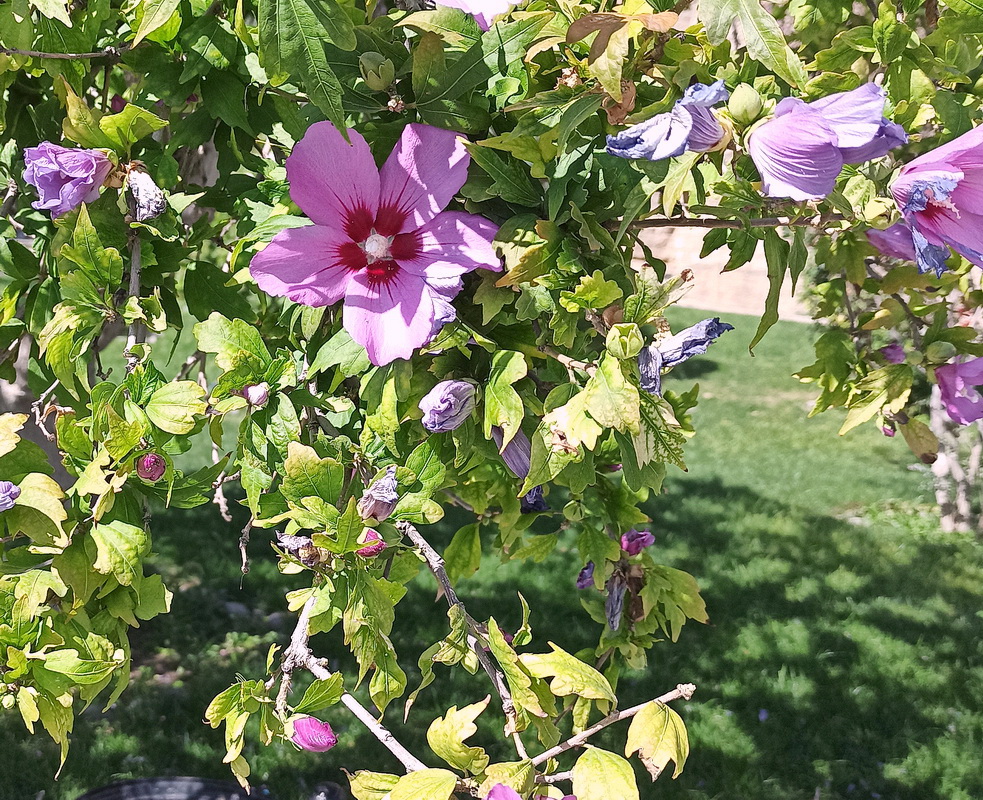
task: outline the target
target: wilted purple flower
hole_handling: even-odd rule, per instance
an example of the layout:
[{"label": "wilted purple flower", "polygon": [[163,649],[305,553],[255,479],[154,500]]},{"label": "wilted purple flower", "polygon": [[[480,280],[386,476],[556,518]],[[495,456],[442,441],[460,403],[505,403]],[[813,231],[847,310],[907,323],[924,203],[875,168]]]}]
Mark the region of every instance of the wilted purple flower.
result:
[{"label": "wilted purple flower", "polygon": [[118,93],[113,95],[110,101],[110,109],[114,114],[119,113],[126,107],[127,101]]},{"label": "wilted purple flower", "polygon": [[390,465],[383,476],[371,484],[358,502],[357,506],[360,517],[365,521],[370,520],[382,521],[389,517],[397,505],[398,500],[396,472],[396,465]]},{"label": "wilted purple flower", "polygon": [[21,493],[21,489],[10,481],[2,480],[0,483],[0,512],[7,511],[15,505],[15,502]]},{"label": "wilted purple flower", "polygon": [[869,242],[884,255],[895,259],[915,261],[916,257],[915,247],[911,230],[905,222],[898,222],[884,230],[870,228],[866,233]]},{"label": "wilted purple flower", "polygon": [[935,368],[935,374],[939,385],[942,401],[950,418],[959,424],[966,425],[983,418],[983,397],[978,390],[983,384],[983,356],[966,361],[959,361]]},{"label": "wilted purple flower", "polygon": [[606,620],[612,631],[617,631],[620,625],[624,607],[624,601],[627,589],[627,580],[623,574],[615,571],[606,584],[607,596],[605,606]]},{"label": "wilted purple flower", "polygon": [[715,149],[724,138],[725,132],[711,109],[715,105],[727,101],[729,94],[722,79],[710,85],[695,84],[687,88],[682,98],[676,102],[672,112],[660,114],[650,119],[630,127],[616,135],[607,137],[607,153],[624,158],[658,160],[680,155],[687,150],[705,152]]},{"label": "wilted purple flower", "polygon": [[127,187],[132,198],[132,211],[136,220],[142,222],[154,219],[164,213],[167,208],[167,202],[163,190],[157,185],[148,171],[140,165],[135,166],[131,165],[127,173]]},{"label": "wilted purple flower", "polygon": [[98,199],[101,186],[113,168],[113,163],[106,154],[98,150],[64,147],[45,141],[35,147],[24,150],[25,164],[24,180],[38,190],[40,199],[32,203],[32,207],[39,210],[49,210],[54,219],[83,204]]},{"label": "wilted purple flower", "polygon": [[531,443],[528,437],[519,429],[503,450],[502,446],[504,439],[503,429],[495,425],[491,429],[492,437],[503,459],[510,470],[520,479],[524,479],[529,472],[531,453]]},{"label": "wilted purple flower", "polygon": [[522,514],[536,513],[540,513],[548,511],[550,507],[544,496],[543,486],[536,486],[520,498],[520,510]]},{"label": "wilted purple flower", "polygon": [[877,351],[882,355],[887,362],[893,364],[900,364],[905,362],[906,358],[905,352],[903,346],[898,343],[893,343],[881,348]]},{"label": "wilted purple flower", "polygon": [[983,125],[911,161],[901,169],[899,176],[890,188],[895,200],[912,232],[917,264],[920,272],[935,271],[939,276],[945,269],[950,247],[977,266],[983,266]]},{"label": "wilted purple flower", "polygon": [[160,455],[156,453],[148,453],[139,457],[136,462],[136,470],[138,475],[143,479],[152,482],[158,481],[165,473],[167,464],[165,459]]},{"label": "wilted purple flower", "polygon": [[643,549],[652,545],[655,541],[653,534],[648,531],[640,531],[633,529],[622,535],[621,540],[621,548],[630,556],[634,556],[639,554]]},{"label": "wilted purple flower", "polygon": [[661,371],[679,364],[694,356],[704,354],[712,343],[724,333],[734,329],[732,325],[720,322],[719,318],[706,319],[659,342],[650,344],[639,353],[638,362],[641,388],[652,394],[661,394]]},{"label": "wilted purple flower", "polygon": [[885,424],[881,427],[881,431],[884,436],[889,438],[893,438],[896,434],[896,428],[892,425]]},{"label": "wilted purple flower", "polygon": [[594,563],[590,560],[581,570],[576,581],[576,589],[586,589],[593,586],[593,576],[595,569]]},{"label": "wilted purple flower", "polygon": [[363,533],[360,541],[367,544],[355,552],[359,555],[366,558],[373,557],[384,551],[388,546],[377,531],[368,527]]},{"label": "wilted purple flower", "polygon": [[444,380],[432,388],[419,402],[419,408],[424,412],[421,421],[424,428],[431,432],[446,432],[454,430],[464,423],[475,407],[475,386],[471,382],[458,380]]},{"label": "wilted purple flower", "polygon": [[310,716],[303,716],[293,720],[293,733],[290,738],[292,742],[302,749],[312,752],[326,752],[335,746],[337,742],[337,737],[329,724]]},{"label": "wilted purple flower", "polygon": [[258,408],[262,408],[268,403],[269,397],[269,385],[266,381],[261,383],[248,385],[243,388],[239,393],[247,402],[251,407]]},{"label": "wilted purple flower", "polygon": [[462,10],[472,15],[482,30],[486,31],[490,29],[495,16],[506,13],[516,4],[510,0],[441,0],[440,5]]},{"label": "wilted purple flower", "polygon": [[761,176],[764,193],[770,197],[786,197],[796,200],[821,199],[830,193],[844,164],[857,164],[886,155],[893,148],[906,143],[909,139],[903,129],[883,116],[886,93],[882,87],[869,83],[849,92],[837,93],[808,104],[796,98],[785,98],[777,105],[774,117],[752,133],[749,140],[749,152]]}]

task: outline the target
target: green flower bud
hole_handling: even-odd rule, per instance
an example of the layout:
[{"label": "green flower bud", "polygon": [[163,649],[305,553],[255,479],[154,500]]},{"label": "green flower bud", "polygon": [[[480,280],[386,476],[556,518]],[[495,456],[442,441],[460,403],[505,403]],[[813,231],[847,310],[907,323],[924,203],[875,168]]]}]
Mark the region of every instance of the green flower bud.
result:
[{"label": "green flower bud", "polygon": [[926,358],[931,362],[936,363],[948,362],[958,354],[956,348],[952,343],[944,341],[934,341],[926,347],[925,354]]},{"label": "green flower bud", "polygon": [[736,87],[729,100],[728,109],[733,119],[738,125],[747,126],[753,123],[761,113],[763,108],[763,102],[759,93],[750,84],[741,84]]},{"label": "green flower bud", "polygon": [[638,325],[631,323],[620,323],[612,326],[607,335],[606,342],[606,348],[612,355],[619,359],[626,359],[633,358],[638,355],[644,345],[644,339]]},{"label": "green flower bud", "polygon": [[905,363],[912,366],[918,366],[923,362],[924,358],[923,354],[916,350],[909,350],[905,356]]},{"label": "green flower bud", "polygon": [[361,55],[359,59],[359,66],[362,77],[368,87],[375,91],[385,91],[392,85],[395,75],[395,69],[392,61],[378,52],[370,51]]}]

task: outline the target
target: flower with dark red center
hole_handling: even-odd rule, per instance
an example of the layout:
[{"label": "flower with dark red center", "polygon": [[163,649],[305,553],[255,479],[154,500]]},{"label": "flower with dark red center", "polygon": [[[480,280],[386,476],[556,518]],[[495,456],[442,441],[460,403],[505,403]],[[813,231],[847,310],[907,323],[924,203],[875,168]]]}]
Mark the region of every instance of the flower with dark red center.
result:
[{"label": "flower with dark red center", "polygon": [[152,482],[158,481],[165,473],[167,464],[164,458],[160,455],[156,453],[148,453],[139,457],[136,462],[136,470],[138,475],[143,479]]},{"label": "flower with dark red center", "polygon": [[302,716],[293,720],[293,732],[290,738],[292,742],[302,749],[312,752],[326,752],[335,746],[337,742],[337,737],[329,724],[310,716]]},{"label": "flower with dark red center", "polygon": [[284,296],[304,305],[320,307],[344,300],[343,326],[355,341],[365,346],[371,363],[381,365],[407,358],[434,335],[435,321],[452,319],[450,301],[462,290],[462,275],[475,269],[502,270],[492,242],[498,227],[484,218],[466,213],[442,211],[466,181],[470,157],[457,133],[421,124],[408,124],[394,150],[380,170],[376,166],[367,143],[357,131],[347,130],[350,145],[330,122],[319,122],[310,127],[285,163],[293,199],[316,224],[279,232],[268,247],[254,257],[249,269],[260,288],[272,295]]}]

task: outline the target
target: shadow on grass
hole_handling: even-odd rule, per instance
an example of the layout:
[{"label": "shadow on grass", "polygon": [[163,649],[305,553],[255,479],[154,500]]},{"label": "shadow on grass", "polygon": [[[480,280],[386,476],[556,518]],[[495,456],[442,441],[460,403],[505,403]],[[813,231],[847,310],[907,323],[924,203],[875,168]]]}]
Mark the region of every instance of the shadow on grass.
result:
[{"label": "shadow on grass", "polygon": [[[943,538],[916,508],[871,512],[853,520],[809,515],[745,489],[689,479],[673,482],[648,507],[657,537],[652,557],[698,576],[713,624],[686,626],[678,644],[660,643],[651,651],[648,670],[624,675],[618,688],[623,705],[644,701],[684,681],[700,686],[693,701],[678,707],[688,725],[693,752],[679,781],[642,782],[642,798],[792,800],[874,798],[941,800],[983,798],[983,709],[983,628],[978,612],[983,591],[983,560],[978,544],[960,537]],[[48,800],[72,800],[87,789],[121,778],[177,774],[227,778],[222,734],[200,723],[208,701],[241,674],[259,678],[270,643],[285,644],[293,618],[284,613],[283,593],[304,584],[303,576],[279,576],[268,545],[270,532],[254,531],[251,570],[241,587],[236,542],[241,521],[225,526],[210,507],[194,512],[162,512],[154,520],[156,565],[175,594],[172,614],[145,625],[133,638],[136,681],[105,717],[94,708],[79,717],[70,757],[57,785],[49,777],[57,767],[57,753],[41,736],[28,739],[12,715],[0,721],[0,799],[23,800],[46,788]],[[565,541],[541,564],[497,564],[487,554],[485,568],[459,588],[476,618],[494,614],[506,628],[519,624],[518,590],[532,607],[533,650],[545,650],[548,639],[573,652],[596,643],[597,627],[579,607],[573,581],[581,564],[571,541]],[[266,783],[278,800],[301,800],[322,780],[345,782],[339,768],[396,770],[398,764],[339,707],[325,714],[341,735],[338,747],[327,755],[301,753],[288,746],[247,749],[256,783]],[[425,727],[451,704],[463,705],[483,698],[487,681],[437,668],[437,680],[419,699],[406,726],[401,725],[402,702],[391,706],[385,718],[401,739],[431,764],[438,765],[426,745]],[[420,678],[414,662],[422,651],[446,632],[445,605],[434,602],[434,581],[421,575],[399,607],[393,638],[413,690]],[[345,653],[339,631],[315,639],[318,653]],[[490,712],[472,743],[493,743],[497,716]],[[624,743],[625,726],[617,726],[596,743],[617,751]],[[448,522],[427,531],[437,548],[445,547],[455,527]],[[492,745],[492,760],[510,760],[515,755]],[[335,665],[353,675],[350,657]]]}]

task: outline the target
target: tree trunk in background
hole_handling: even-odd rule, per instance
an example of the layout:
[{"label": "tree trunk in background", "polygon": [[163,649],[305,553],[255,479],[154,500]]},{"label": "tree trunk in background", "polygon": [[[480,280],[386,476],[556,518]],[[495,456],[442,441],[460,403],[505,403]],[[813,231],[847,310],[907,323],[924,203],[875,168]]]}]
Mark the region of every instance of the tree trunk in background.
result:
[{"label": "tree trunk in background", "polygon": [[[930,427],[939,440],[939,455],[932,467],[936,500],[939,506],[942,530],[946,532],[976,530],[980,523],[978,516],[973,514],[972,497],[979,471],[980,457],[983,452],[980,439],[980,430],[977,426],[963,427],[952,421],[943,407],[940,390],[937,385],[932,388],[930,407]],[[973,436],[972,444],[967,447],[968,457],[965,464],[961,444],[967,444],[965,436]]]}]

